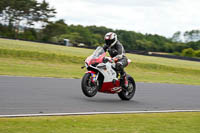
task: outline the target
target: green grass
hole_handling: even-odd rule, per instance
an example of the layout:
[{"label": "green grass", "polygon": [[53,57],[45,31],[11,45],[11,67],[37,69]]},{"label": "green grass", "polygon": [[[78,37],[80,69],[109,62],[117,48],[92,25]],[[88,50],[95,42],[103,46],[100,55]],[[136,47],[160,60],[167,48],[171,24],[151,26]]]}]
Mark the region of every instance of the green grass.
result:
[{"label": "green grass", "polygon": [[0,118],[0,133],[200,133],[200,113],[194,112],[188,113],[166,113],[144,114],[131,114],[109,115],[98,115],[74,116],[40,117],[35,117],[13,118]]},{"label": "green grass", "polygon": [[[39,117],[17,118],[0,118],[0,133],[66,133],[70,132],[73,133],[105,133],[103,132],[110,133],[200,133],[200,113],[163,113],[161,114],[137,114],[115,115],[103,115],[81,116],[50,117]],[[81,78],[85,71],[79,68],[84,64],[84,59],[91,54],[93,50],[78,48],[68,47],[21,41],[2,39],[0,39],[0,75],[32,76],[47,77],[77,78]],[[136,81],[145,82],[176,83],[200,85],[200,63],[198,62],[180,60],[146,56],[131,54],[126,54],[133,62],[126,69],[127,72],[134,77]]]},{"label": "green grass", "polygon": [[[53,45],[45,44],[14,40],[0,39],[0,75],[30,76],[49,77],[75,78],[81,78],[86,70],[79,69],[84,65],[84,59],[91,54],[94,50],[89,49],[69,47]],[[145,82],[175,83],[186,84],[200,85],[200,62],[186,61],[180,60],[146,56],[131,54],[127,54],[128,58],[132,59],[132,63],[126,69],[127,73],[128,73],[134,77],[136,81]]]}]

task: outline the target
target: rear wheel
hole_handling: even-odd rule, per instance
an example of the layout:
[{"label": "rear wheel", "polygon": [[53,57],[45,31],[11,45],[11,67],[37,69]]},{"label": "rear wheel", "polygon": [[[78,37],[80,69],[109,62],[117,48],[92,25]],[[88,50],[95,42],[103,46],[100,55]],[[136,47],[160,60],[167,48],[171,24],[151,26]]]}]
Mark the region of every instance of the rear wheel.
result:
[{"label": "rear wheel", "polygon": [[117,94],[119,95],[117,96],[119,96],[121,100],[128,100],[132,99],[133,95],[134,96],[136,88],[136,85],[134,79],[129,75],[127,75],[128,84],[128,88],[126,89],[123,88],[121,92]]},{"label": "rear wheel", "polygon": [[81,84],[82,90],[85,96],[90,97],[91,97],[95,96],[98,90],[98,86],[97,83],[93,83],[92,81],[91,74],[90,73],[86,73],[83,77],[82,79],[82,83]]}]

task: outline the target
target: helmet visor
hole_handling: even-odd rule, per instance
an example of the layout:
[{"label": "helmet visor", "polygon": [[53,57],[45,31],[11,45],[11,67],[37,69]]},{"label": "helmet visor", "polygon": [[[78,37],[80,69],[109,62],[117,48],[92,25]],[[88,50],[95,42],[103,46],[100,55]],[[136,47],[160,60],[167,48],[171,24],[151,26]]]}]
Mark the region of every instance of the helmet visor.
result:
[{"label": "helmet visor", "polygon": [[116,39],[111,39],[113,40],[105,40],[106,45],[110,46],[115,40]]}]

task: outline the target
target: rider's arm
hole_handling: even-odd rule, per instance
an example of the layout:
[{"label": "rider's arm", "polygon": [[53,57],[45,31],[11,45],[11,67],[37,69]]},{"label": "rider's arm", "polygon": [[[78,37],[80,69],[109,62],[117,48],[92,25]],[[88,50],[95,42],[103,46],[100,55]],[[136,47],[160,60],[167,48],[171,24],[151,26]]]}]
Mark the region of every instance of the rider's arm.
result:
[{"label": "rider's arm", "polygon": [[109,46],[106,45],[106,43],[103,47],[104,51],[106,52]]},{"label": "rider's arm", "polygon": [[123,44],[117,44],[116,47],[117,47],[118,55],[113,58],[121,59],[124,55],[124,49],[122,45]]}]

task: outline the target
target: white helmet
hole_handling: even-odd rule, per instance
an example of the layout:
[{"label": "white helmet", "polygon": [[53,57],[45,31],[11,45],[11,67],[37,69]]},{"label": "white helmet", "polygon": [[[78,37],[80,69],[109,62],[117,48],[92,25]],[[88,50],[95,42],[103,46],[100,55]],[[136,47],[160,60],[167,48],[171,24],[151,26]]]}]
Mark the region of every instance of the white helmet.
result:
[{"label": "white helmet", "polygon": [[107,46],[108,45],[110,47],[111,47],[116,44],[117,40],[117,36],[116,33],[110,32],[109,32],[105,35],[104,39]]}]

